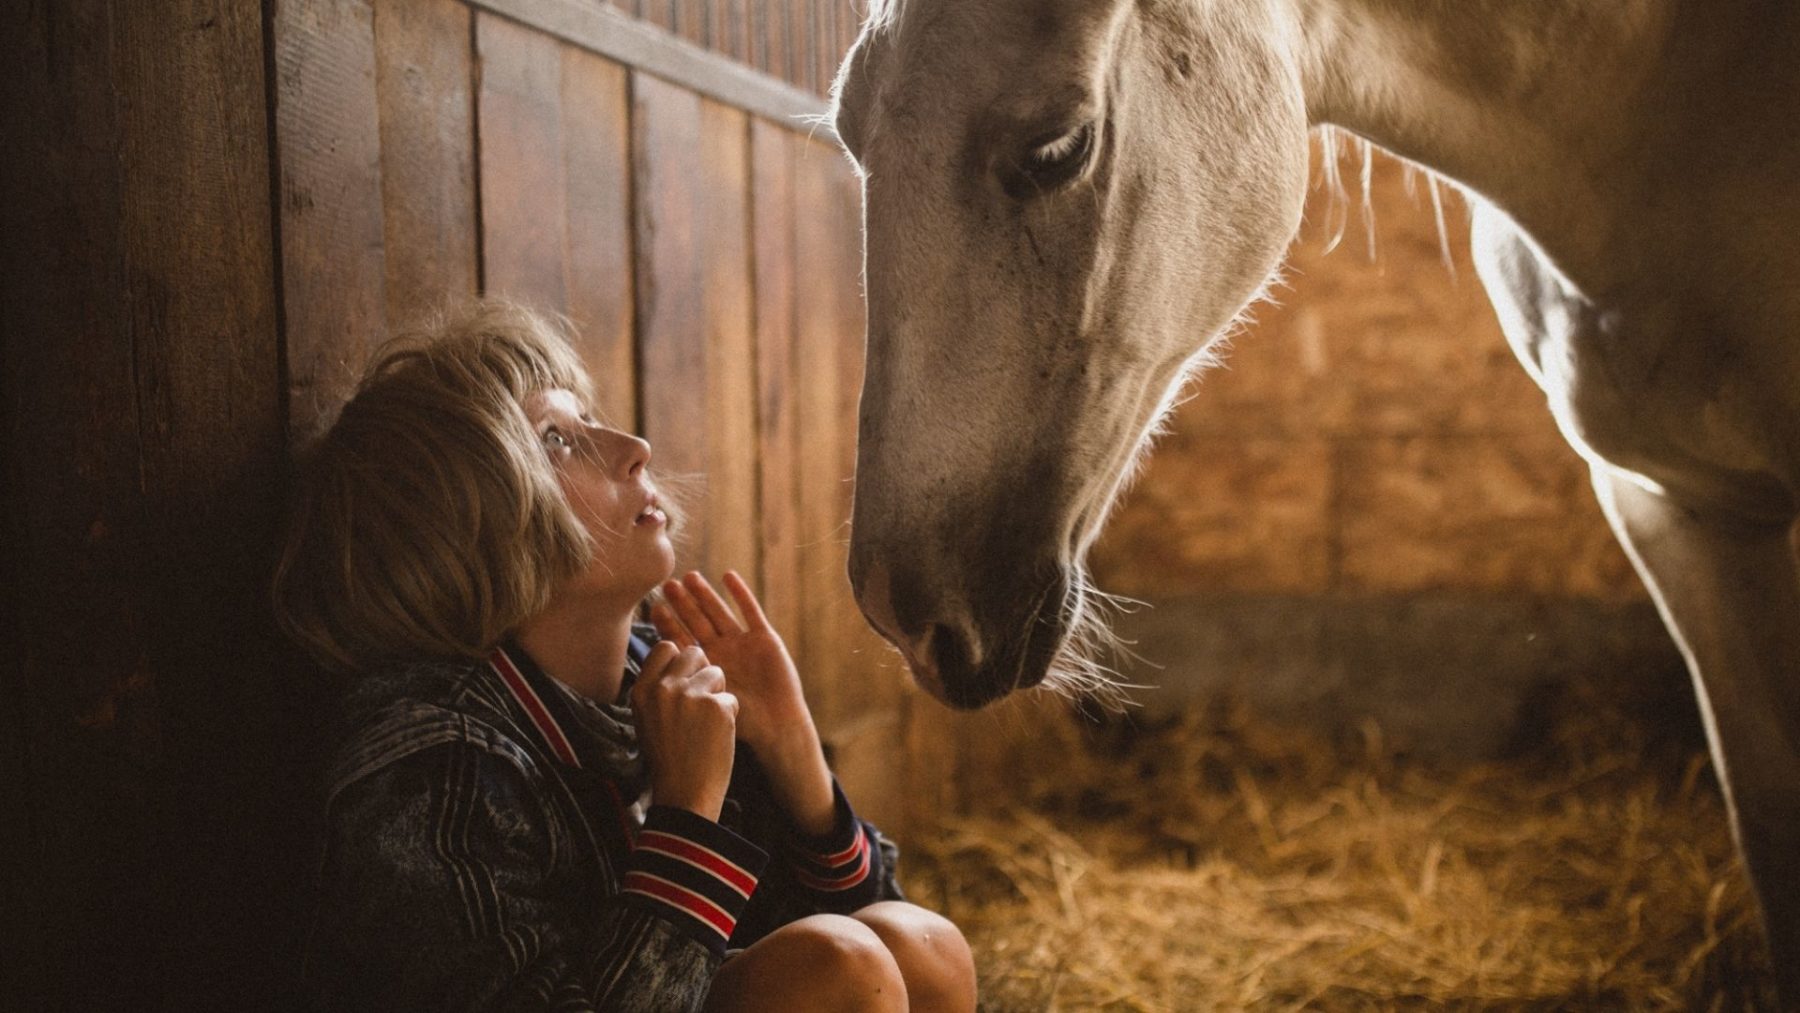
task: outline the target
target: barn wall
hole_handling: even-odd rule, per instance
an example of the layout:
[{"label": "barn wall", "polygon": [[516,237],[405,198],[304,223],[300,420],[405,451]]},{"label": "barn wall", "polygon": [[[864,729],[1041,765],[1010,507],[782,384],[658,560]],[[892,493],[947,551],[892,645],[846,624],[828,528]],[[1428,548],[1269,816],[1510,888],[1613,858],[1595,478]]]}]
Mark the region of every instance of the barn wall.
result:
[{"label": "barn wall", "polygon": [[[861,809],[900,829],[914,811],[903,788],[922,766],[896,757],[917,701],[855,614],[843,575],[855,398],[861,367],[856,183],[840,153],[793,115],[823,110],[818,91],[848,40],[849,5],[664,4],[645,12],[720,52],[779,68],[784,82],[592,0],[278,0],[262,5],[193,0],[151,8],[118,0],[25,4],[5,18],[6,186],[0,377],[4,446],[0,691],[0,920],[0,1008],[265,1008],[286,1006],[301,936],[323,686],[271,629],[265,577],[292,450],[331,419],[371,347],[444,303],[485,292],[520,298],[574,319],[612,419],[649,434],[662,469],[703,475],[685,565],[740,568],[760,586],[800,657],[828,746]],[[726,26],[699,32],[695,10]]]},{"label": "barn wall", "polygon": [[1191,393],[1095,552],[1100,586],[1151,603],[1121,624],[1149,662],[1130,673],[1165,690],[1144,694],[1153,704],[1228,688],[1275,709],[1349,725],[1373,715],[1393,730],[1454,751],[1497,749],[1542,689],[1578,675],[1668,686],[1679,664],[1636,576],[1596,506],[1584,464],[1559,436],[1543,397],[1508,348],[1468,258],[1467,208],[1445,190],[1446,265],[1428,192],[1398,161],[1378,156],[1372,182],[1373,257],[1359,200],[1336,201],[1326,187],[1314,188],[1284,286]]},{"label": "barn wall", "polygon": [[816,96],[775,94],[795,115],[761,114],[734,103],[733,81],[704,90],[588,49],[618,25],[609,11],[513,0],[470,6],[455,0],[336,0],[275,4],[276,135],[292,432],[301,437],[328,421],[370,346],[447,299],[485,291],[569,316],[602,390],[602,413],[648,437],[659,470],[692,483],[696,502],[679,563],[714,575],[736,567],[765,593],[801,664],[828,749],[862,809],[898,828],[910,817],[901,793],[909,770],[895,759],[914,696],[894,669],[866,661],[888,656],[856,614],[843,576],[862,330],[858,183],[833,141],[810,137],[796,115],[823,111]]}]

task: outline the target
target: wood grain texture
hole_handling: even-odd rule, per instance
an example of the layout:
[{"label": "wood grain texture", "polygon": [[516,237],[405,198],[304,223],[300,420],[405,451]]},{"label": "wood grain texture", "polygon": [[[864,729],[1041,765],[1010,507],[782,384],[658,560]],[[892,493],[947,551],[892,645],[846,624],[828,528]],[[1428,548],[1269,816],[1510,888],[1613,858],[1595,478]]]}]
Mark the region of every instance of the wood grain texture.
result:
[{"label": "wood grain texture", "polygon": [[[134,480],[140,453],[132,343],[118,280],[125,270],[117,160],[121,132],[112,64],[112,12],[103,5],[52,9],[39,5],[7,15],[3,95],[10,158],[0,159],[8,200],[0,203],[7,241],[0,244],[0,387],[5,476],[4,596],[19,638],[0,666],[19,738],[6,740],[7,789],[27,796],[0,836],[8,868],[31,872],[0,877],[10,927],[0,937],[9,973],[0,980],[10,1009],[46,1000],[70,1006],[87,993],[76,972],[115,973],[121,962],[109,906],[129,879],[109,855],[140,856],[144,810],[140,770],[153,761],[157,726],[138,659],[144,637],[146,591],[131,573],[144,545],[144,497]],[[101,729],[82,722],[110,697],[133,704]]]},{"label": "wood grain texture", "polygon": [[269,627],[259,592],[284,433],[277,348],[262,19],[256,7],[192,0],[151,9],[129,4],[40,7],[7,22],[8,72],[8,147],[30,159],[9,163],[3,306],[7,583],[28,589],[7,608],[17,639],[17,744],[30,771],[31,803],[8,817],[28,838],[6,837],[8,868],[31,870],[21,898],[7,897],[8,940],[33,937],[37,946],[6,945],[5,991],[27,993],[7,1008],[107,1008],[185,1004],[238,1007],[271,981],[280,920],[293,915],[292,854],[281,839],[278,810],[296,786],[282,766]]},{"label": "wood grain texture", "polygon": [[369,350],[384,336],[386,315],[384,233],[380,171],[380,137],[372,11],[366,0],[275,0],[273,14],[282,276],[291,430],[300,437],[317,431],[347,394]]},{"label": "wood grain texture", "polygon": [[702,234],[701,99],[694,93],[640,73],[633,75],[633,153],[636,298],[643,434],[653,446],[655,469],[695,488],[689,526],[679,545],[679,567],[692,568],[710,559],[710,529],[706,523],[704,473],[708,464],[706,303],[703,295],[705,242]]},{"label": "wood grain texture", "polygon": [[711,26],[708,0],[673,0],[672,30],[679,36],[696,45],[711,48]]},{"label": "wood grain texture", "polygon": [[750,269],[748,117],[742,112],[705,99],[701,104],[700,191],[696,216],[702,240],[702,296],[704,301],[706,358],[704,423],[707,443],[707,494],[705,515],[708,547],[703,566],[712,575],[732,568],[752,577],[757,571],[757,443],[754,327]]},{"label": "wood grain texture", "polygon": [[375,0],[376,86],[379,110],[385,263],[386,318],[390,330],[398,330],[445,306],[474,296],[479,289],[476,208],[470,12],[459,0]]},{"label": "wood grain texture", "polygon": [[841,399],[836,387],[843,348],[837,331],[835,287],[842,282],[830,273],[836,254],[832,207],[833,169],[813,146],[800,142],[795,163],[794,203],[796,275],[806,281],[796,286],[795,363],[795,412],[801,600],[800,647],[813,680],[808,695],[827,741],[850,718],[854,705],[845,685],[847,644],[838,626],[835,601],[842,565],[847,515],[843,510],[840,440]]},{"label": "wood grain texture", "polygon": [[749,32],[750,0],[712,0],[715,13],[715,49],[736,61],[748,63],[750,59]]},{"label": "wood grain texture", "polygon": [[482,243],[485,291],[559,314],[569,309],[564,266],[568,241],[565,207],[565,163],[562,153],[562,47],[556,40],[540,32],[488,14],[478,14],[476,24],[477,53],[481,69],[478,105]]},{"label": "wood grain texture", "polygon": [[751,204],[755,305],[755,334],[758,401],[757,420],[759,480],[758,514],[761,555],[759,592],[768,615],[780,631],[792,637],[800,628],[800,583],[798,513],[799,478],[796,439],[797,379],[794,352],[796,295],[794,161],[797,140],[791,132],[757,117],[751,124]]},{"label": "wood grain texture", "polygon": [[676,21],[676,5],[680,0],[640,0],[636,15],[642,20],[659,28],[673,32]]},{"label": "wood grain texture", "polygon": [[[298,947],[309,851],[297,831],[307,817],[294,803],[310,782],[308,729],[318,702],[290,683],[264,594],[287,446],[276,313],[262,22],[257,12],[225,0],[189,0],[160,9],[122,4],[121,75],[137,100],[126,104],[121,162],[128,303],[134,345],[143,454],[137,475],[149,499],[149,635],[145,652],[159,716],[160,748],[149,800],[157,822],[152,854],[168,917],[156,939],[164,967],[194,966],[193,1006],[239,1008],[285,990],[288,967],[270,965]],[[380,273],[373,271],[337,305],[356,314],[348,329],[380,333]],[[344,110],[366,132],[374,105],[368,52],[357,48],[344,78],[357,104]],[[374,203],[375,221],[355,220],[356,233],[380,248],[378,180],[370,178],[358,191]],[[356,36],[367,24],[365,10],[350,21]]]},{"label": "wood grain texture", "polygon": [[626,71],[621,66],[573,46],[562,46],[562,130],[566,224],[566,310],[579,335],[579,348],[596,384],[600,414],[621,428],[636,431],[638,426],[631,223],[630,134]]},{"label": "wood grain texture", "polygon": [[771,5],[768,15],[768,25],[765,37],[768,55],[766,69],[772,75],[790,83],[795,81],[794,64],[792,60],[795,17],[790,4]]},{"label": "wood grain texture", "polygon": [[[753,113],[791,123],[823,113],[828,106],[822,96],[756,71],[725,56],[693,45],[650,21],[629,17],[596,0],[467,0],[477,10],[498,14],[636,69]],[[665,0],[647,9],[670,18]]]}]

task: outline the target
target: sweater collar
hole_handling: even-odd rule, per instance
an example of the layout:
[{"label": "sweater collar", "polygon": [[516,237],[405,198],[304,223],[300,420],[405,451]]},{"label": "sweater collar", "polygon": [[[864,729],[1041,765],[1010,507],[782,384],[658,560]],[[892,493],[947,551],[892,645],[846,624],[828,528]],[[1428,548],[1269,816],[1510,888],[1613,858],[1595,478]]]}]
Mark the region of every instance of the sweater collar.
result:
[{"label": "sweater collar", "polygon": [[[584,754],[591,753],[591,736],[579,732],[584,726],[574,709],[584,703],[577,700],[574,692],[545,672],[515,639],[508,637],[489,654],[488,662],[548,750],[566,765],[574,767],[594,766],[598,757],[586,756],[590,762],[584,763]],[[624,677],[621,684],[621,700],[637,678],[655,636],[651,629],[634,626],[628,644]],[[600,708],[615,720],[629,717],[624,707],[617,704]]]}]

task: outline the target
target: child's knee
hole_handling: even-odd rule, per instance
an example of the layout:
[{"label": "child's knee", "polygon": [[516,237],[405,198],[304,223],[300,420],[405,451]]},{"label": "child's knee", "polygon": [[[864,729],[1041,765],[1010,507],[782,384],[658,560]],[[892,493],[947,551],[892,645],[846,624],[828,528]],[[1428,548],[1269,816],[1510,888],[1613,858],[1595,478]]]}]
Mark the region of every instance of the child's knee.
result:
[{"label": "child's knee", "polygon": [[855,919],[873,929],[901,969],[915,1010],[973,1010],[976,996],[976,978],[971,950],[959,929],[951,921],[936,913],[906,902],[881,902],[856,912]]},{"label": "child's knee", "polygon": [[789,925],[783,931],[784,945],[794,948],[790,955],[806,972],[808,979],[819,984],[818,1007],[863,1010],[907,1009],[907,992],[900,968],[884,940],[870,927],[849,917],[820,914]]}]

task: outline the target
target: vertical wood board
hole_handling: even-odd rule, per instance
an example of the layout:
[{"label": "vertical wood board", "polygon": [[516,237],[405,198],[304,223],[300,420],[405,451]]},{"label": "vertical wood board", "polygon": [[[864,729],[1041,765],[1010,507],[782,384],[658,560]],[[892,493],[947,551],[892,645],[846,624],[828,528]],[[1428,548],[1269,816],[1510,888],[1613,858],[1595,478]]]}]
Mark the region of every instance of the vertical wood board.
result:
[{"label": "vertical wood board", "polygon": [[562,314],[569,308],[564,268],[568,243],[562,135],[562,45],[550,36],[491,14],[480,13],[475,20],[480,77],[478,112],[482,249],[485,293],[519,300],[539,309]]},{"label": "vertical wood board", "polygon": [[372,12],[366,0],[275,0],[273,18],[277,161],[279,167],[280,239],[291,431],[300,438],[317,431],[347,395],[369,350],[384,336],[386,314],[384,236],[380,174],[380,138]]},{"label": "vertical wood board", "polygon": [[619,65],[572,46],[562,47],[562,125],[567,245],[566,249],[567,311],[580,337],[580,350],[596,384],[599,414],[619,428],[636,431],[637,418],[631,223],[630,133],[626,70]]},{"label": "vertical wood board", "polygon": [[743,112],[703,99],[701,105],[700,192],[696,217],[703,240],[702,296],[705,312],[706,369],[704,410],[692,417],[692,424],[705,427],[707,444],[706,520],[708,548],[703,564],[710,575],[734,568],[753,578],[757,567],[757,510],[755,348],[750,284],[748,118]]},{"label": "vertical wood board", "polygon": [[386,320],[390,331],[397,331],[439,309],[474,296],[479,289],[475,200],[474,131],[471,96],[471,14],[459,0],[375,0],[374,17],[385,261]]},{"label": "vertical wood board", "polygon": [[770,619],[788,638],[796,638],[800,629],[800,581],[798,533],[798,482],[795,437],[796,384],[794,351],[795,309],[794,192],[794,134],[757,117],[751,127],[752,234],[754,271],[759,485],[758,515],[761,552],[760,594]]},{"label": "vertical wood board", "polygon": [[802,647],[818,683],[813,705],[828,740],[854,716],[855,702],[847,687],[848,643],[839,619],[847,519],[845,481],[848,476],[841,471],[842,397],[837,389],[843,348],[837,320],[838,287],[848,282],[835,274],[838,224],[832,220],[834,167],[812,146],[799,143],[795,167],[794,203],[796,275],[807,280],[796,288],[796,461],[798,469],[799,563],[802,592]]},{"label": "vertical wood board", "polygon": [[711,3],[707,0],[673,0],[673,30],[680,36],[697,45],[709,48],[715,48],[711,35],[710,10]]},{"label": "vertical wood board", "polygon": [[[304,747],[292,740],[295,693],[280,683],[279,649],[265,604],[266,552],[275,531],[285,438],[273,278],[274,264],[261,12],[226,0],[180,0],[160,7],[120,4],[120,79],[136,100],[125,104],[120,168],[127,271],[124,279],[135,355],[142,448],[138,476],[148,500],[144,585],[150,591],[144,662],[151,673],[159,722],[158,762],[150,774],[149,884],[161,930],[150,932],[157,967],[196,967],[192,981],[173,983],[176,996],[190,986],[196,1006],[237,1006],[285,985],[269,957],[293,951],[306,863],[291,802],[308,775],[289,761]],[[343,78],[363,107],[351,111],[363,131],[373,110],[372,75],[363,50],[353,49],[356,63]],[[356,220],[379,257],[378,179],[370,178],[357,191],[377,202],[375,225]],[[378,273],[348,306],[365,314],[382,288]],[[356,322],[379,332],[378,312]],[[366,29],[366,10],[350,23]]]},{"label": "vertical wood board", "polygon": [[[705,396],[707,385],[706,313],[703,292],[702,184],[700,99],[693,93],[644,74],[632,74],[633,120],[634,240],[641,406],[644,435],[653,446],[653,468],[668,478],[701,481],[708,463]],[[681,541],[679,567],[694,567],[710,557],[703,504],[694,503],[692,522]]]},{"label": "vertical wood board", "polygon": [[0,983],[19,1008],[46,998],[74,1006],[75,972],[113,971],[115,932],[98,909],[124,883],[108,852],[129,853],[130,833],[143,813],[132,797],[141,786],[131,773],[153,758],[155,711],[136,705],[99,729],[82,722],[110,697],[138,702],[149,681],[139,673],[144,601],[130,564],[141,550],[143,497],[134,478],[140,454],[132,346],[117,279],[125,270],[117,160],[121,140],[113,70],[110,10],[96,4],[54,12],[39,4],[7,21],[2,102],[12,156],[0,160],[0,174],[10,199],[0,205],[7,241],[0,245],[0,412],[3,416],[5,535],[0,551],[9,578],[1,589],[20,639],[4,660],[8,701],[15,701],[21,737],[6,748],[7,783],[28,796],[1,833],[9,866],[32,874],[0,877],[12,931],[0,934],[9,973]]}]

